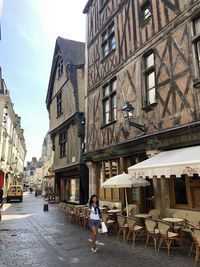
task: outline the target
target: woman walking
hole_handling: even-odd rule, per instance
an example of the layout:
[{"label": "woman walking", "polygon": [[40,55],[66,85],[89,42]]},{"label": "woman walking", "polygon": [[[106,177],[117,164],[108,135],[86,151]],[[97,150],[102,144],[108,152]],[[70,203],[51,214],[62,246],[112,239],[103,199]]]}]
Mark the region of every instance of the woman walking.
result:
[{"label": "woman walking", "polygon": [[97,252],[98,248],[96,247],[96,243],[98,231],[98,227],[99,228],[101,223],[100,219],[100,215],[99,202],[97,195],[92,195],[89,202],[89,210],[88,214],[89,222],[89,226],[91,229],[93,235],[92,238],[92,249],[91,247],[92,252]]}]

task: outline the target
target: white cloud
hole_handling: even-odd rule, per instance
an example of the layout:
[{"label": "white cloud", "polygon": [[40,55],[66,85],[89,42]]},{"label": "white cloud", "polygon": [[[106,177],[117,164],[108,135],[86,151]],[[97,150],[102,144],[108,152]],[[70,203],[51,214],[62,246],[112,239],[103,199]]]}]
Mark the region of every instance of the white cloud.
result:
[{"label": "white cloud", "polygon": [[61,36],[65,38],[83,41],[85,40],[85,16],[82,12],[86,1],[84,0],[42,0],[44,1],[38,0],[33,0],[33,3],[43,23],[43,32],[45,33],[46,39],[49,43],[49,44],[54,46],[56,38],[59,36]]},{"label": "white cloud", "polygon": [[[28,161],[34,156],[40,157],[41,153],[43,139],[48,129],[49,120],[45,105],[45,96],[47,89],[56,38],[60,36],[64,38],[81,41],[85,41],[85,16],[82,12],[87,0],[27,0],[29,1],[19,0],[15,1],[9,0],[4,3],[5,10],[3,11],[4,21],[3,30],[9,34],[0,44],[6,43],[4,50],[1,47],[1,61],[6,78],[6,82],[13,96],[13,101],[17,110],[16,111],[22,118],[22,126],[24,129],[25,138],[28,152],[26,157]],[[9,46],[12,42],[13,45],[9,53]]]}]

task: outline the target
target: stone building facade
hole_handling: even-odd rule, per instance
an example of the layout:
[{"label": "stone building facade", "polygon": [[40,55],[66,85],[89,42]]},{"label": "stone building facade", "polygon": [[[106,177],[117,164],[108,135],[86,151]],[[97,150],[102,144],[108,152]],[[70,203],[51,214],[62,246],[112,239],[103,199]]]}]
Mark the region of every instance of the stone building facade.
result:
[{"label": "stone building facade", "polygon": [[[189,146],[200,145],[199,129],[200,125],[200,14],[200,1],[190,0],[185,1],[179,0],[175,1],[165,0],[152,1],[134,0],[88,0],[83,12],[87,15],[87,47],[86,70],[87,74],[86,89],[86,157],[89,168],[90,193],[97,192],[102,202],[111,206],[124,204],[123,190],[115,189],[102,189],[101,185],[106,179],[123,171],[127,172],[129,166],[147,159],[148,155],[147,151],[156,145],[156,149],[160,151]],[[199,179],[195,183],[195,190],[192,186],[194,177],[182,177],[182,185],[187,196],[191,195],[182,205],[175,194],[178,185],[173,177],[158,179],[150,179],[151,187],[144,189],[130,189],[128,193],[129,203],[136,203],[142,212],[158,206],[161,198],[162,194],[168,194],[169,198],[167,202],[168,207],[177,208],[186,208],[195,210],[200,208],[200,201],[198,197],[200,188]],[[174,191],[173,195],[169,195],[169,191]]]},{"label": "stone building facade", "polygon": [[86,203],[88,200],[88,170],[83,160],[84,138],[84,131],[85,121],[84,110],[85,112],[84,99],[85,86],[84,84],[85,72],[84,68],[85,60],[85,44],[83,43],[69,40],[58,37],[56,42],[52,65],[46,101],[47,108],[49,113],[50,121],[50,127],[49,132],[51,136],[54,153],[54,160],[53,164],[55,173],[56,189],[56,194],[60,196],[61,201],[77,203]]},{"label": "stone building facade", "polygon": [[0,175],[0,187],[4,188],[4,192],[5,194],[10,185],[18,184],[22,185],[24,162],[26,154],[26,149],[24,136],[23,132],[25,131],[21,127],[21,118],[14,111],[12,102],[9,94],[9,90],[7,88],[4,80],[2,77],[2,73],[0,68],[0,170],[1,168]]}]

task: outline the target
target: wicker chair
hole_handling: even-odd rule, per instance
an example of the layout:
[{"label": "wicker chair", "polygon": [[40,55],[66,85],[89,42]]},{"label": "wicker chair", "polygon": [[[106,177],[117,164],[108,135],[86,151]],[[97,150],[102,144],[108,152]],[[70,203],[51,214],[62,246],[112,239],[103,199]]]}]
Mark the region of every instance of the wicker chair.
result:
[{"label": "wicker chair", "polygon": [[70,210],[69,206],[66,205],[65,214],[64,220],[69,221],[70,215]]},{"label": "wicker chair", "polygon": [[195,241],[193,233],[191,229],[194,228],[196,228],[196,226],[187,221],[186,223],[188,227],[189,231],[188,232],[190,233],[192,241],[189,253],[189,255],[190,257],[193,251],[194,246],[195,248]]},{"label": "wicker chair", "polygon": [[156,209],[153,209],[149,211],[149,215],[151,215],[151,218],[154,219],[154,220],[159,218],[160,214],[160,210]]},{"label": "wicker chair", "polygon": [[171,225],[169,223],[159,220],[158,221],[158,227],[160,235],[160,239],[158,247],[158,251],[159,251],[161,246],[164,240],[167,246],[168,252],[168,257],[170,253],[170,247],[173,240],[176,240],[180,242],[180,246],[182,250],[182,238],[178,235],[180,234],[176,233],[170,231]]},{"label": "wicker chair", "polygon": [[[129,204],[123,209],[122,214],[126,214],[127,217],[133,217],[134,219],[134,215],[139,213],[139,209],[137,205],[133,204]],[[128,213],[127,215],[127,211],[128,209]]]},{"label": "wicker chair", "polygon": [[128,228],[127,224],[126,223],[126,217],[122,215],[118,214],[116,215],[117,217],[118,231],[117,235],[117,239],[119,238],[121,231],[123,235],[123,242],[125,242],[126,233]]},{"label": "wicker chair", "polygon": [[187,221],[194,225],[198,228],[200,228],[200,213],[196,214],[190,213],[188,213],[186,217]]},{"label": "wicker chair", "polygon": [[194,222],[192,222],[188,220],[191,217],[187,216],[185,217],[188,219],[185,219],[185,224],[183,230],[182,228],[183,232],[189,233],[191,236],[192,241],[189,253],[189,255],[190,257],[193,251],[194,245],[195,247],[195,242],[192,230],[190,229],[195,228],[199,228],[200,226],[198,220],[191,220]]},{"label": "wicker chair", "polygon": [[194,240],[196,247],[196,252],[195,261],[195,265],[193,266],[196,266],[200,256],[200,228],[198,228],[194,227],[196,228],[191,228],[191,230],[193,234]]},{"label": "wicker chair", "polygon": [[137,224],[137,220],[134,219],[129,217],[126,217],[126,223],[128,227],[128,232],[126,240],[127,243],[130,235],[131,233],[133,238],[132,241],[133,239],[133,246],[135,243],[135,239],[136,241],[137,234],[143,231],[143,227]]},{"label": "wicker chair", "polygon": [[157,227],[157,221],[156,221],[152,219],[148,218],[146,219],[145,220],[145,224],[147,236],[145,244],[145,248],[146,247],[150,239],[151,238],[152,238],[154,242],[155,250],[156,252],[157,246],[157,241],[159,234],[159,229]]},{"label": "wicker chair", "polygon": [[82,214],[81,209],[82,208],[74,206],[75,218],[75,222],[80,225],[82,224],[82,216],[83,218]]},{"label": "wicker chair", "polygon": [[115,220],[111,219],[109,215],[107,213],[103,212],[101,213],[102,221],[105,222],[107,228],[109,231],[109,227],[113,225],[116,229],[116,225]]},{"label": "wicker chair", "polygon": [[81,224],[85,229],[86,227],[86,226],[88,223],[88,209],[84,208],[82,209],[81,210],[81,216],[80,214],[81,218]]},{"label": "wicker chair", "polygon": [[74,223],[75,219],[75,212],[72,206],[72,205],[67,204],[65,210],[65,218],[64,219],[68,222],[72,222],[73,221]]}]

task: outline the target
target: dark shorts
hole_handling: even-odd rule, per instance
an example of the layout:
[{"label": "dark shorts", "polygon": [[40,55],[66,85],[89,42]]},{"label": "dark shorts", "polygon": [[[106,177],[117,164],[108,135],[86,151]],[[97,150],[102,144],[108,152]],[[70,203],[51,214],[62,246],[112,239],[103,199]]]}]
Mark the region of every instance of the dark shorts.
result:
[{"label": "dark shorts", "polygon": [[92,227],[90,228],[94,227],[99,228],[100,222],[100,220],[94,220],[90,219],[89,222],[89,227]]}]

